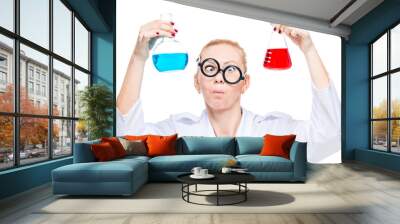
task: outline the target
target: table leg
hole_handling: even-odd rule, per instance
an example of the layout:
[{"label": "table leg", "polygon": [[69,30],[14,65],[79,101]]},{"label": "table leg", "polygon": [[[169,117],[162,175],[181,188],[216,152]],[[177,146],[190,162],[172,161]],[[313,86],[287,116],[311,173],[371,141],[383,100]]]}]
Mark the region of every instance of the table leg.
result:
[{"label": "table leg", "polygon": [[187,201],[190,202],[189,198],[190,192],[190,184],[188,184],[187,187],[187,192],[188,190],[187,197]]},{"label": "table leg", "polygon": [[219,206],[219,184],[217,184],[217,206]]},{"label": "table leg", "polygon": [[197,192],[197,184],[195,184],[195,192]]},{"label": "table leg", "polygon": [[247,201],[247,191],[248,193],[247,185],[247,181],[245,184],[245,201]]}]

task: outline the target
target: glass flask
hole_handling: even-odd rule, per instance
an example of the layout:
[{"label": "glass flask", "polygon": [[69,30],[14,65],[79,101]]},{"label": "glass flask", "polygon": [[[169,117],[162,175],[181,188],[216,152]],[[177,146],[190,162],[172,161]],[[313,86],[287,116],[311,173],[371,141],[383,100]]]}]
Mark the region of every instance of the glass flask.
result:
[{"label": "glass flask", "polygon": [[[180,42],[176,40],[176,37],[168,37],[162,36],[157,40],[153,49],[152,50],[152,60],[155,67],[159,72],[164,72],[178,70],[183,70],[186,68],[188,61],[188,54],[184,46]],[[160,17],[161,20],[171,22],[172,20],[172,13],[163,13]]]},{"label": "glass flask", "polygon": [[273,30],[270,38],[268,47],[266,52],[263,66],[268,69],[279,70],[283,70],[291,68],[292,64],[285,36],[284,35],[274,31]]}]

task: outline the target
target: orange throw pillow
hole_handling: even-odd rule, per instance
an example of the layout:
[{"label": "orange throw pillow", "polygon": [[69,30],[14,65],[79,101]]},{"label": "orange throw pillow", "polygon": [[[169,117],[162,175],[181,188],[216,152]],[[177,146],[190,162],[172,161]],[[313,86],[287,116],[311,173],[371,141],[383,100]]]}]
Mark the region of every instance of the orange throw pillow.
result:
[{"label": "orange throw pillow", "polygon": [[117,158],[117,157],[113,148],[111,144],[107,142],[103,142],[98,144],[93,144],[91,145],[91,149],[97,161],[101,161],[99,162],[105,161],[109,161]]},{"label": "orange throw pillow", "polygon": [[289,159],[290,157],[290,149],[296,137],[296,135],[285,135],[279,136],[266,134],[264,137],[264,142],[263,147],[261,150],[260,155],[265,156],[280,156]]},{"label": "orange throw pillow", "polygon": [[117,158],[125,157],[126,155],[126,151],[121,143],[117,137],[103,137],[102,139],[101,137],[101,142],[109,142],[112,147],[114,151]]},{"label": "orange throw pillow", "polygon": [[175,135],[167,136],[149,135],[147,138],[146,142],[148,147],[148,156],[155,157],[153,156],[170,155],[175,155],[176,153],[176,146],[177,134],[173,134]]},{"label": "orange throw pillow", "polygon": [[149,135],[145,135],[135,136],[127,135],[123,137],[127,140],[134,141],[140,140],[144,142],[145,142],[147,138]]}]

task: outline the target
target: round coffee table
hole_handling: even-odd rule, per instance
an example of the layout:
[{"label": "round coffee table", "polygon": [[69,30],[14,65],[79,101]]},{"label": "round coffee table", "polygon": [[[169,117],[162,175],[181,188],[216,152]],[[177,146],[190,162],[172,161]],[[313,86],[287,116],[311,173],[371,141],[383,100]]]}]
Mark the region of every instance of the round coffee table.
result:
[{"label": "round coffee table", "polygon": [[[211,179],[195,179],[190,177],[191,173],[186,174],[178,175],[177,180],[182,183],[181,192],[182,190],[182,199],[187,202],[190,203],[202,205],[218,205],[216,206],[238,204],[247,200],[247,193],[249,190],[246,184],[255,180],[254,176],[248,173],[229,173],[225,174],[221,173],[217,173],[213,174],[215,177]],[[206,204],[190,201],[190,196],[216,197],[216,204]],[[240,196],[240,200],[235,201],[230,203],[220,203],[221,197],[229,197],[231,196]],[[196,185],[216,185],[216,190],[198,190]],[[234,185],[238,186],[238,190],[230,190],[220,189],[220,185]],[[194,186],[192,185],[196,186],[194,191],[190,191],[190,186]],[[215,192],[215,194],[206,194],[204,193]]]}]

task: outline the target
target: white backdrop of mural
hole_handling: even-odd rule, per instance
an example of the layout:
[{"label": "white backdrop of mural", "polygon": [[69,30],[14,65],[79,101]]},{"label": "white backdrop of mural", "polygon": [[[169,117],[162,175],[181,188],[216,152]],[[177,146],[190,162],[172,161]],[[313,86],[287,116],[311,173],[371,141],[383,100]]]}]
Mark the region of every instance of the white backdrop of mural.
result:
[{"label": "white backdrop of mural", "polygon": [[[279,71],[266,70],[263,66],[263,61],[273,27],[267,22],[187,6],[160,0],[137,1],[123,0],[117,0],[117,81],[116,86],[118,94],[136,41],[140,26],[152,20],[158,19],[161,13],[168,12],[172,13],[175,26],[179,31],[176,37],[187,49],[189,56],[189,61],[185,70],[175,72],[161,73],[156,70],[149,56],[145,66],[141,92],[146,122],[156,122],[165,119],[171,114],[186,112],[199,115],[205,107],[203,99],[195,90],[193,83],[193,77],[197,69],[196,60],[202,47],[209,41],[216,38],[230,39],[238,42],[246,51],[248,63],[248,73],[251,77],[251,84],[249,89],[242,97],[242,107],[261,115],[273,111],[279,111],[289,114],[295,119],[305,120],[309,119],[311,110],[311,79],[304,56],[300,50],[288,39],[288,46],[293,65],[289,70]],[[341,93],[341,41],[339,37],[315,32],[309,32],[340,97]],[[341,153],[340,136],[331,142],[320,145],[308,145],[308,161],[316,163],[341,163]],[[323,150],[311,150],[316,147],[325,149]]]}]

